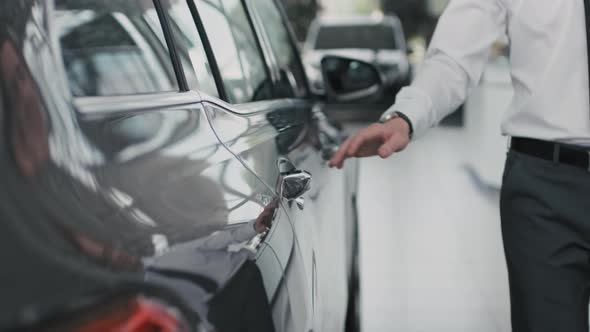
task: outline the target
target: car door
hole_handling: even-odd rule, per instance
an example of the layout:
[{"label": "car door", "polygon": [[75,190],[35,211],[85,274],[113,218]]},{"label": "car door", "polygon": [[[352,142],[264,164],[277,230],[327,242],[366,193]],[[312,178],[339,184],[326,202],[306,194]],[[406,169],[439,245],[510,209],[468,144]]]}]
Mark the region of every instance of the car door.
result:
[{"label": "car door", "polygon": [[[57,1],[55,15],[59,43],[81,131],[95,149],[101,163],[92,168],[91,183],[110,205],[100,216],[100,223],[94,226],[102,231],[91,235],[95,241],[108,243],[108,247],[131,254],[141,260],[141,280],[173,290],[200,317],[201,327],[207,331],[275,331],[275,322],[290,316],[289,306],[279,301],[284,287],[284,269],[277,253],[287,252],[294,242],[293,232],[284,212],[277,208],[278,197],[275,192],[246,168],[218,137],[209,124],[198,88],[213,92],[214,82],[208,75],[206,57],[188,3],[182,0],[103,3],[98,0],[82,2]],[[82,244],[92,256],[94,247],[86,241]],[[194,91],[188,91],[188,83],[197,85]]]},{"label": "car door", "polygon": [[[306,121],[307,112],[289,112],[293,105],[276,100],[274,82],[262,52],[260,42],[254,31],[248,9],[241,0],[203,1],[194,1],[198,22],[210,48],[210,60],[213,74],[218,77],[219,98],[206,95],[204,103],[210,123],[220,139],[257,177],[276,193],[280,195],[280,186],[281,176],[278,163],[283,155],[282,151],[288,151],[305,139],[308,125]],[[291,331],[307,331],[311,330],[312,310],[307,275],[299,245],[296,240],[294,244],[269,242],[286,272],[285,284],[289,293],[279,299],[280,303],[287,303],[291,311],[289,316],[276,323],[280,330]]]},{"label": "car door", "polygon": [[[218,63],[212,55],[210,49],[203,47],[201,39],[207,44],[223,45],[226,56],[238,51],[237,47],[232,49],[227,38],[236,33],[234,27],[224,25],[223,18],[219,16],[220,10],[224,10],[224,3],[206,2],[201,10],[209,10],[208,17],[216,20],[217,28],[213,35],[197,29],[202,24],[196,3],[184,0],[162,0],[164,7],[168,9],[171,33],[177,44],[177,51],[190,89],[196,89],[205,96],[212,96],[203,100],[203,109],[212,131],[225,149],[234,155],[232,161],[236,169],[241,169],[241,176],[245,182],[258,189],[250,199],[265,200],[265,211],[271,206],[275,214],[272,226],[265,237],[256,240],[259,247],[256,263],[262,271],[273,271],[280,272],[264,277],[264,283],[272,308],[274,328],[280,331],[298,331],[294,327],[293,310],[290,303],[287,283],[285,279],[285,270],[294,255],[295,239],[287,214],[283,211],[277,209],[279,201],[277,194],[269,182],[252,172],[237,155],[232,147],[240,145],[253,129],[250,123],[244,126],[221,122],[221,126],[211,126],[217,117],[209,112],[211,105],[207,102],[211,98],[215,98],[226,91],[217,89],[221,82],[215,80],[216,73],[213,69]],[[234,75],[244,68],[242,64],[235,66],[227,56],[224,61],[231,74],[229,82],[237,96],[247,90],[263,99],[267,94],[264,78],[254,71],[249,72],[253,81],[260,80],[262,87],[258,87],[240,79]],[[247,50],[247,40],[241,40],[242,51]],[[235,181],[229,178],[225,183],[230,188]],[[255,66],[257,60],[251,58],[247,65]],[[262,191],[267,191],[261,198],[260,194]],[[220,135],[220,131],[229,135]],[[238,10],[234,15],[240,15]]]},{"label": "car door", "polygon": [[[339,132],[330,126],[320,112],[314,112],[314,104],[310,99],[305,78],[299,58],[275,3],[267,4],[266,11],[274,16],[263,16],[274,21],[265,21],[265,25],[281,34],[277,36],[267,34],[261,24],[259,15],[266,13],[264,8],[258,8],[258,2],[243,2],[249,6],[242,9],[241,17],[236,14],[243,4],[239,1],[220,1],[221,5],[216,7],[205,1],[197,1],[197,8],[209,37],[217,33],[217,38],[210,40],[221,82],[221,100],[212,97],[205,103],[210,120],[216,132],[254,173],[279,192],[282,175],[277,166],[279,162],[291,163],[296,170],[307,171],[313,174],[313,185],[311,191],[297,200],[283,200],[283,205],[289,216],[296,234],[296,253],[288,263],[287,271],[292,310],[299,310],[297,322],[306,322],[300,330],[325,330],[332,327],[341,330],[346,310],[347,282],[347,249],[344,244],[347,224],[343,206],[346,189],[336,184],[343,182],[340,174],[327,172],[326,158],[334,144],[338,144]],[[219,23],[223,18],[223,11],[232,13],[227,35],[222,39]],[[234,39],[236,44],[235,51],[228,50],[228,41]],[[243,34],[254,26],[255,33]],[[334,326],[321,323],[323,317]],[[276,59],[287,59],[285,63],[279,64]],[[271,42],[270,38],[278,39],[281,44]],[[244,132],[239,139],[235,137],[237,132]],[[281,47],[282,55],[274,46]],[[325,273],[320,275],[319,270],[324,269]],[[325,266],[320,268],[320,259]]]},{"label": "car door", "polygon": [[[294,131],[301,135],[300,140],[291,146],[278,146],[279,153],[290,161],[296,169],[306,171],[312,174],[312,183],[311,190],[301,198],[299,204],[287,201],[285,206],[292,221],[302,254],[307,278],[309,284],[308,293],[311,303],[313,315],[313,330],[325,330],[322,323],[325,318],[322,312],[322,303],[328,294],[323,294],[324,289],[321,285],[321,272],[320,254],[317,249],[321,234],[317,232],[319,224],[318,213],[321,207],[317,205],[317,200],[321,195],[326,183],[325,175],[322,166],[323,161],[317,151],[322,147],[318,139],[313,117],[313,103],[309,98],[305,76],[298,66],[297,55],[290,41],[288,33],[274,3],[265,1],[253,1],[248,3],[251,9],[253,20],[260,36],[263,46],[276,87],[275,91],[276,97],[284,107],[279,110],[274,111],[269,119],[278,129],[282,136],[287,136],[289,131]],[[298,123],[300,127],[299,131],[290,128]],[[340,279],[336,278],[331,282],[338,283]],[[294,119],[300,120],[295,123]]]},{"label": "car door", "polygon": [[289,112],[307,112],[308,116],[306,120],[310,129],[307,134],[307,143],[289,151],[288,158],[294,162],[296,168],[306,170],[313,174],[313,187],[306,198],[304,210],[293,205],[289,206],[289,213],[295,222],[296,234],[304,250],[304,254],[311,261],[311,265],[316,329],[323,331],[343,331],[347,307],[349,273],[351,268],[351,257],[354,214],[352,210],[356,176],[355,163],[351,163],[344,172],[329,171],[327,160],[342,140],[342,133],[330,123],[323,114],[323,105],[311,99],[307,90],[307,81],[298,50],[279,2],[274,0],[258,0],[250,2],[258,28],[267,48],[272,70],[276,73],[279,97],[289,98],[302,102],[303,109],[294,106]]},{"label": "car door", "polygon": [[[311,235],[311,242],[313,246],[312,263],[317,285],[316,295],[317,299],[316,311],[319,318],[315,325],[321,330],[342,330],[347,308],[346,301],[355,301],[348,292],[356,292],[358,253],[356,215],[356,198],[358,174],[358,161],[349,162],[342,172],[330,171],[327,166],[327,161],[342,142],[343,132],[326,118],[323,111],[326,105],[314,97],[311,104],[311,138],[313,149],[293,151],[293,160],[300,160],[299,168],[311,170],[314,175],[314,188],[310,193],[314,221],[311,232],[304,233],[299,237]],[[301,100],[310,100],[309,94],[302,95],[298,93],[308,84],[301,60],[300,52],[295,41],[294,34],[290,31],[286,15],[279,1],[273,0],[251,1],[256,12],[260,30],[270,50],[275,69],[280,77],[280,84],[287,87],[280,90],[285,91],[290,87],[293,92],[292,96]],[[302,153],[308,157],[303,159],[298,153]],[[304,220],[310,217],[298,216]],[[354,304],[347,309],[354,310]]]}]

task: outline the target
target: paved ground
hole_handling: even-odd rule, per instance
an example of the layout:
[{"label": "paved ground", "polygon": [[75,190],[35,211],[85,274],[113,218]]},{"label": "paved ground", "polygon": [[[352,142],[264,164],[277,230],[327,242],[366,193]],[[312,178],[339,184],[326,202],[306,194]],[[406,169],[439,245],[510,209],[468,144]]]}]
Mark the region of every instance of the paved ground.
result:
[{"label": "paved ground", "polygon": [[363,329],[368,332],[510,332],[507,279],[501,239],[498,206],[499,193],[480,184],[465,165],[469,160],[466,135],[462,129],[440,128],[414,143],[409,150],[389,160],[371,159],[362,161],[360,197],[362,294],[363,292]]}]

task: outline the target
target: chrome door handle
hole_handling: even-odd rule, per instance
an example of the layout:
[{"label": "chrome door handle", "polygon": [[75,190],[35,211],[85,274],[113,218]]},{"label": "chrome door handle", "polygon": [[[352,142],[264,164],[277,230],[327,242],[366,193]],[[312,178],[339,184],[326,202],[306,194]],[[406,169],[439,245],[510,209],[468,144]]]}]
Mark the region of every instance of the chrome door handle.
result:
[{"label": "chrome door handle", "polygon": [[312,175],[308,171],[297,170],[294,164],[286,158],[280,157],[277,163],[281,178],[279,190],[280,190],[280,196],[288,200],[290,206],[294,201],[300,210],[303,210],[305,205],[305,200],[302,196],[311,189]]},{"label": "chrome door handle", "polygon": [[312,176],[309,172],[303,171],[294,171],[289,174],[283,175],[282,186],[282,197],[283,197],[290,201],[296,200],[302,196],[311,189]]}]

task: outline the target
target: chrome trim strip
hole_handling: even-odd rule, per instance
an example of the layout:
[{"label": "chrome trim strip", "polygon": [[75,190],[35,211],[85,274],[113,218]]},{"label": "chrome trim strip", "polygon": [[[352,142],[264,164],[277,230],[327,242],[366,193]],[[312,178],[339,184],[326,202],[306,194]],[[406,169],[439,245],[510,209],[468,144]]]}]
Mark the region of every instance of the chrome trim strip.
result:
[{"label": "chrome trim strip", "polygon": [[127,113],[136,111],[159,110],[198,104],[201,103],[202,99],[199,93],[195,91],[189,91],[187,92],[171,92],[152,94],[145,94],[122,96],[90,97],[82,97],[74,99],[74,105],[76,109],[81,115],[91,117],[97,116],[97,117],[122,113]]},{"label": "chrome trim strip", "polygon": [[239,104],[233,105],[212,96],[202,93],[202,102],[206,104],[210,104],[226,110],[226,111],[240,115],[252,115],[262,113],[266,113],[270,111],[287,108],[310,107],[310,101],[303,99],[279,99]]}]

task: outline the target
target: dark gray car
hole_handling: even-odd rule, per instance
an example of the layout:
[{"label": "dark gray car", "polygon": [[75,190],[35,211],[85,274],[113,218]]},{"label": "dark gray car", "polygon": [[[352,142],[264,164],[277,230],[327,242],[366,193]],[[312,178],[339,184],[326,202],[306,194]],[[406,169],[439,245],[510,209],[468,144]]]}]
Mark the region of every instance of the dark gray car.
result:
[{"label": "dark gray car", "polygon": [[364,98],[380,91],[381,83],[377,69],[366,63],[330,56],[322,61],[329,97],[311,95],[300,57],[279,4],[272,0],[21,0],[0,3],[0,239],[2,295],[0,302],[0,330],[93,332],[98,331],[348,331],[358,329],[358,251],[356,225],[357,166],[352,162],[344,172],[328,172],[326,161],[343,136],[322,114],[321,102],[341,96]]}]

